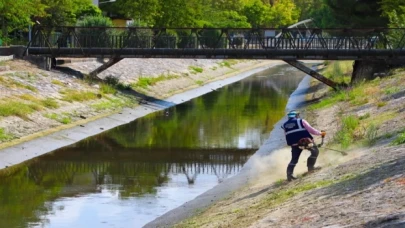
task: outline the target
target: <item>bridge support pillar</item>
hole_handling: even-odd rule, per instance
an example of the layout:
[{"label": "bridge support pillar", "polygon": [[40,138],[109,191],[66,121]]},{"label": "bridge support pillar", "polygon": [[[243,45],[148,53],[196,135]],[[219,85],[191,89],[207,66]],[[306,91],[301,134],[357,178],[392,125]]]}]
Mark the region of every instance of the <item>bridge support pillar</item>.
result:
[{"label": "bridge support pillar", "polygon": [[93,78],[97,78],[99,79],[97,75],[110,67],[122,60],[124,58],[117,57],[115,58],[111,58],[110,60],[99,67],[91,72],[90,72],[89,76]]},{"label": "bridge support pillar", "polygon": [[284,60],[285,62],[309,75],[314,78],[331,87],[335,90],[337,90],[338,86],[342,86],[327,78],[315,71],[311,69],[306,66],[301,62],[296,60]]}]

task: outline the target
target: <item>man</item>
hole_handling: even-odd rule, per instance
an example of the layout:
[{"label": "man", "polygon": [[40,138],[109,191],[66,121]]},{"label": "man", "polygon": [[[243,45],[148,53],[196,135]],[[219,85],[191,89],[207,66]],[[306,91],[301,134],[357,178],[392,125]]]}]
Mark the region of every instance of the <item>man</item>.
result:
[{"label": "man", "polygon": [[282,128],[284,129],[287,143],[292,149],[292,158],[287,168],[287,180],[290,181],[296,179],[293,175],[294,168],[298,162],[300,156],[303,149],[308,149],[311,153],[307,160],[308,173],[314,170],[314,166],[318,157],[319,151],[315,143],[314,143],[312,135],[316,135],[324,137],[327,133],[323,131],[319,131],[311,126],[308,122],[304,120],[299,118],[299,112],[294,110],[295,111],[290,111],[287,115],[289,120],[283,124]]}]

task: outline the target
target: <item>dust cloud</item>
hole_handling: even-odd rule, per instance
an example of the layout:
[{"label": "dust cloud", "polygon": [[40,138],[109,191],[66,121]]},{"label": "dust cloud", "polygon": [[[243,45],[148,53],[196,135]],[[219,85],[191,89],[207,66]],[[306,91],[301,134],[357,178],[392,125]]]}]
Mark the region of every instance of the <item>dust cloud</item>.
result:
[{"label": "dust cloud", "polygon": [[[251,162],[253,169],[250,170],[250,175],[249,179],[252,180],[250,184],[258,187],[261,185],[268,185],[277,181],[284,180],[286,179],[286,169],[291,158],[291,147],[286,147],[281,149],[275,150],[266,155],[253,157]],[[344,156],[338,152],[332,151],[325,148],[319,148],[320,151],[315,167],[323,167],[323,168],[337,165],[355,158],[361,156],[366,151],[362,150],[357,150],[347,151],[348,155]],[[310,155],[310,151],[304,150],[301,155],[298,163],[295,168],[294,173],[295,176],[307,172],[307,167],[306,165],[307,159]]]}]

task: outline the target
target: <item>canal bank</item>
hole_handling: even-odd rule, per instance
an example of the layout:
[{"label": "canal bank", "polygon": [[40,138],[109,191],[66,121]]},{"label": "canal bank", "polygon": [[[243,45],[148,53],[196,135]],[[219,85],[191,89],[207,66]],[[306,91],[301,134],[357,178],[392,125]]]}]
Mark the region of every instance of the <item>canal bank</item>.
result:
[{"label": "canal bank", "polygon": [[[249,159],[238,174],[230,178],[226,179],[221,183],[208,191],[200,195],[194,199],[170,211],[144,226],[145,228],[164,227],[170,227],[181,221],[191,217],[226,198],[233,192],[247,185],[251,182],[256,182],[260,175],[263,175],[263,170],[268,168],[271,164],[269,157],[270,154],[275,151],[285,147],[285,140],[283,131],[280,130],[282,125],[286,118],[282,118],[275,125],[268,138],[259,149]],[[286,111],[299,107],[306,101],[306,90],[309,88],[311,77],[305,76],[298,86],[290,96],[286,106]],[[279,177],[284,174],[284,168],[281,170],[277,170],[273,176]]]},{"label": "canal bank", "polygon": [[[226,85],[236,82],[253,74],[284,63],[280,61],[266,61],[257,64],[240,69],[231,73],[219,76],[220,79],[175,95],[163,100],[150,101],[145,103],[140,103],[136,108],[125,108],[120,112],[111,114],[111,112],[78,121],[72,125],[63,126],[59,128],[52,129],[46,132],[40,132],[28,137],[23,137],[10,143],[3,143],[3,146],[9,146],[0,151],[0,169],[8,168],[23,162],[53,151],[57,149],[74,143],[118,126],[126,124],[136,119],[157,111],[162,110],[187,101],[191,99],[213,91]],[[70,126],[72,128],[63,129]]]},{"label": "canal bank", "polygon": [[[402,121],[405,117],[404,69],[396,69],[390,76],[361,84],[340,92],[325,95],[325,91],[312,91],[311,98],[323,97],[321,102],[311,105],[306,117],[312,117],[310,123],[317,128],[326,130],[328,143],[321,147],[317,165],[323,168],[311,174],[305,173],[307,153],[302,155],[296,168],[297,180],[290,182],[285,181],[285,171],[290,153],[289,147],[274,151],[270,156],[261,158],[257,164],[262,166],[261,172],[243,187],[205,209],[197,211],[193,217],[180,222],[173,227],[249,227],[253,228],[278,227],[403,227],[405,223],[405,194],[404,185],[405,175],[403,171],[405,166],[405,125]],[[346,156],[329,148],[346,151]],[[343,147],[344,140],[349,140],[348,148]],[[339,137],[344,133],[351,136],[346,138]],[[347,122],[356,124],[349,128]],[[319,138],[314,139],[319,142]]]}]

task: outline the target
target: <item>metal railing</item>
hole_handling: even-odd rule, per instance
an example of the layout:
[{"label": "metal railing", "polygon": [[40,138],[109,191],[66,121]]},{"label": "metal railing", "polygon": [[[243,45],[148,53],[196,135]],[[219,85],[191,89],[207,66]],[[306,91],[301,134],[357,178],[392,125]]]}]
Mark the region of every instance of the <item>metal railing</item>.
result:
[{"label": "metal railing", "polygon": [[38,26],[32,41],[26,46],[31,54],[44,54],[52,56],[69,55],[112,55],[116,56],[147,55],[205,55],[210,54],[216,56],[220,55],[241,56],[261,54],[271,58],[274,53],[278,56],[283,54],[296,56],[303,55],[325,55],[325,51],[334,55],[401,56],[405,55],[403,51],[405,43],[405,29],[302,29],[298,28],[278,29],[267,28],[259,29],[202,28],[185,28],[181,29],[173,28],[137,28],[127,27],[123,28],[95,27],[90,28],[78,27],[43,28]]}]

